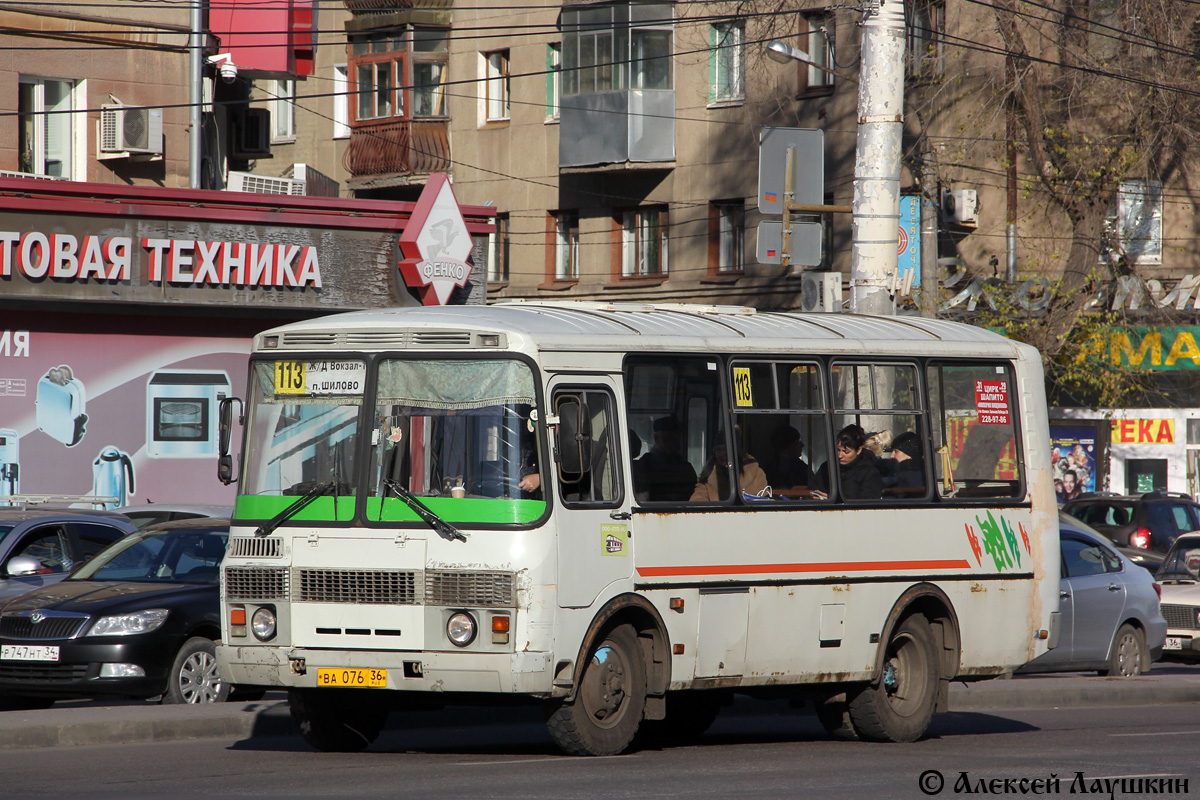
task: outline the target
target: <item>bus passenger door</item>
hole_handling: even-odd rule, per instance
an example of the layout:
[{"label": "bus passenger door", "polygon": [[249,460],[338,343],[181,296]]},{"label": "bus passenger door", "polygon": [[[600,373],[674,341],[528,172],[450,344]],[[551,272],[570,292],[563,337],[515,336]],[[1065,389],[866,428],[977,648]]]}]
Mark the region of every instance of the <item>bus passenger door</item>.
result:
[{"label": "bus passenger door", "polygon": [[633,562],[629,498],[625,496],[620,468],[620,454],[625,438],[619,429],[614,381],[604,378],[589,378],[587,383],[568,379],[555,380],[551,388],[551,411],[559,420],[554,438],[556,453],[551,473],[557,495],[556,514],[558,565],[558,602],[561,607],[589,607],[604,588],[615,581],[630,578]]}]

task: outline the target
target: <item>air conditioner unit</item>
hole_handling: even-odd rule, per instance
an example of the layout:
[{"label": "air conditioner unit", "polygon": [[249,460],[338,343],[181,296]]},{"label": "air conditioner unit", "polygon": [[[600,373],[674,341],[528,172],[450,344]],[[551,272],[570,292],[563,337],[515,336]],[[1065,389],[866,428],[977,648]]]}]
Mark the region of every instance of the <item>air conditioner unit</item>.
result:
[{"label": "air conditioner unit", "polygon": [[163,153],[163,110],[159,108],[131,107],[122,105],[102,105],[101,110],[100,133],[100,153],[105,154],[117,154],[126,155],[147,154],[158,155]]},{"label": "air conditioner unit", "polygon": [[254,193],[284,195],[306,195],[306,182],[301,180],[258,175],[245,172],[232,171],[228,172],[227,190],[232,191]]},{"label": "air conditioner unit", "polygon": [[840,312],[842,308],[842,272],[808,272],[803,275],[801,286],[801,303],[803,312]]},{"label": "air conditioner unit", "polygon": [[945,220],[949,223],[969,227],[974,227],[978,225],[977,209],[978,203],[976,190],[954,190],[942,192],[942,210]]},{"label": "air conditioner unit", "polygon": [[233,157],[240,159],[270,157],[270,133],[271,126],[270,113],[267,109],[249,108],[236,117],[233,132]]}]

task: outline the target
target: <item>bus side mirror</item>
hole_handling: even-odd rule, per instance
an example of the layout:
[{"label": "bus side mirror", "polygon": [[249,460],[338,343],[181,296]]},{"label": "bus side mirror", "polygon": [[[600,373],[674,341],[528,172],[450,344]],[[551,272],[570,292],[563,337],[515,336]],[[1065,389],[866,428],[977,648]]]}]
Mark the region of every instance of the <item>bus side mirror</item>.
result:
[{"label": "bus side mirror", "polygon": [[592,452],[591,422],[586,405],[578,395],[564,395],[556,399],[555,411],[559,419],[557,439],[558,445],[559,477],[564,482],[577,482],[590,468]]},{"label": "bus side mirror", "polygon": [[240,474],[234,476],[233,458],[230,451],[234,418],[233,407],[235,402],[238,406],[238,412],[237,421],[239,425],[244,424],[244,406],[241,399],[236,397],[228,397],[221,399],[219,407],[218,434],[218,478],[224,485],[228,485],[240,479]]}]

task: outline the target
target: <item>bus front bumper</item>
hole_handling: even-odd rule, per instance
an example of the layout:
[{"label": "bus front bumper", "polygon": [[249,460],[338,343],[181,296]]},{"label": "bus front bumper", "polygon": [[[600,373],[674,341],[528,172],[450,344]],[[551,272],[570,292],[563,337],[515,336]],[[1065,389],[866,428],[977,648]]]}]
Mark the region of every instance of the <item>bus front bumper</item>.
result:
[{"label": "bus front bumper", "polygon": [[321,670],[335,670],[334,680],[345,680],[348,670],[368,670],[373,675],[386,671],[386,689],[421,692],[466,692],[523,694],[551,696],[553,675],[550,654],[542,652],[496,653],[345,651],[281,647],[217,645],[217,656],[222,676],[232,684],[271,687],[301,688],[328,685],[329,673],[322,674]]}]

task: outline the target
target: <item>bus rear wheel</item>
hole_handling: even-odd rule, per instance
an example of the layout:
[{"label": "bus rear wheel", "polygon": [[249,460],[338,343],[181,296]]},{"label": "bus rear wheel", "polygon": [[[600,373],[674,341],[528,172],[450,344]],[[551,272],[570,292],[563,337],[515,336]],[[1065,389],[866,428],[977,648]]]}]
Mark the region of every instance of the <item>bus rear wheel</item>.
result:
[{"label": "bus rear wheel", "polygon": [[611,630],[592,650],[573,700],[552,710],[547,722],[548,729],[556,744],[565,752],[572,755],[605,756],[622,752],[632,741],[642,720],[646,696],[646,668],[634,629],[626,624]]},{"label": "bus rear wheel", "polygon": [[849,703],[849,713],[855,731],[860,738],[871,741],[898,742],[912,742],[923,736],[931,722],[936,703],[939,676],[937,652],[931,627],[923,616],[916,614],[905,618],[893,631],[888,641],[882,672],[878,681],[862,689]]},{"label": "bus rear wheel", "polygon": [[287,693],[291,715],[306,742],[316,749],[325,752],[357,752],[366,748],[378,737],[388,717],[388,707],[377,697],[366,696],[362,691],[327,689],[292,689]]}]

